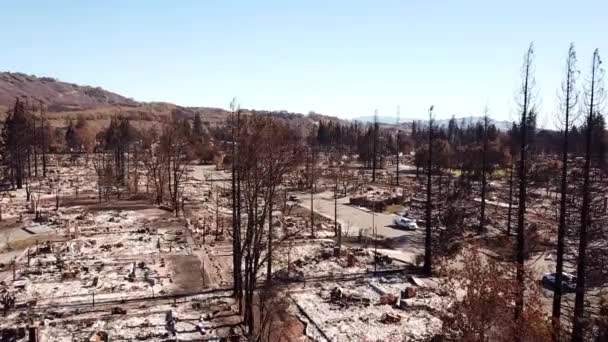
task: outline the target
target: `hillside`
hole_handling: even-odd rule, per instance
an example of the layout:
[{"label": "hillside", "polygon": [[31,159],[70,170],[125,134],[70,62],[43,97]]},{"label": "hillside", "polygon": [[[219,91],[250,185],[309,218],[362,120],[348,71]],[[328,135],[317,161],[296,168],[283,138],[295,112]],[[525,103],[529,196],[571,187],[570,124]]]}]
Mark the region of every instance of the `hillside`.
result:
[{"label": "hillside", "polygon": [[85,110],[108,106],[136,106],[137,102],[123,96],[110,92],[99,87],[83,86],[60,81],[49,77],[38,77],[21,73],[2,72],[0,75],[0,106],[6,108],[11,107],[17,97],[25,98],[34,105],[41,103],[46,107],[49,112],[56,112]]},{"label": "hillside", "polygon": [[[60,81],[50,77],[38,77],[22,73],[0,72],[0,122],[4,117],[8,109],[12,107],[17,97],[24,99],[32,106],[34,111],[38,111],[41,103],[46,110],[46,115],[52,126],[59,127],[65,126],[70,120],[74,121],[81,117],[85,118],[93,128],[100,129],[108,125],[111,118],[116,115],[128,116],[136,126],[144,126],[155,125],[165,121],[174,114],[180,117],[192,118],[197,113],[201,115],[203,123],[208,127],[225,121],[229,114],[227,110],[219,108],[203,107],[183,107],[175,104],[160,102],[140,102],[119,94],[97,87],[79,85]],[[245,113],[257,113],[274,116],[286,122],[293,127],[306,131],[320,120],[345,121],[336,117],[313,113],[307,115],[282,111],[270,111],[244,110]]]}]

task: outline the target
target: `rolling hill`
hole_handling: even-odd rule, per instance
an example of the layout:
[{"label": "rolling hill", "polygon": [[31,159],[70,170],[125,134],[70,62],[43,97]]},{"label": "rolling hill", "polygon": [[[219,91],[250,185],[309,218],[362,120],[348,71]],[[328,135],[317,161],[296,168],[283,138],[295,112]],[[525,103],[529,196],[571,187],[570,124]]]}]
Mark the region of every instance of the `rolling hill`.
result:
[{"label": "rolling hill", "polygon": [[[230,113],[226,109],[207,107],[185,107],[174,104],[162,102],[140,102],[122,95],[97,87],[79,85],[60,81],[50,77],[39,77],[22,73],[0,72],[0,121],[2,121],[17,98],[27,101],[32,111],[37,113],[42,106],[52,126],[57,127],[64,127],[69,122],[84,117],[90,125],[97,129],[107,126],[111,118],[117,115],[125,116],[131,119],[133,124],[137,126],[147,126],[165,122],[173,115],[180,117],[191,118],[197,113],[201,115],[204,125],[209,127],[225,121]],[[254,112],[274,116],[304,130],[311,127],[320,120],[342,121],[338,118],[315,113],[307,115],[282,111],[266,111],[244,110],[245,114]]]}]

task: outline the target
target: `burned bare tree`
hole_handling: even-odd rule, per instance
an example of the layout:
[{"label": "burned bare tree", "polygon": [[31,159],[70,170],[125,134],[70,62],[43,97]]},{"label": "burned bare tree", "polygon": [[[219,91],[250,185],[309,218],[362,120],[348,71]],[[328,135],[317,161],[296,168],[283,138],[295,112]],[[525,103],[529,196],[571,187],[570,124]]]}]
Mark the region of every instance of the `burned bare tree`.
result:
[{"label": "burned bare tree", "polygon": [[113,163],[115,169],[114,173],[115,173],[118,184],[122,185],[125,183],[127,164],[127,152],[134,135],[133,129],[128,118],[115,116],[111,119],[110,124],[103,134],[104,142],[104,148],[109,151],[112,151],[114,160]]},{"label": "burned bare tree", "polygon": [[376,182],[376,170],[378,166],[378,162],[379,142],[378,143],[379,135],[379,126],[378,117],[378,113],[377,109],[374,113],[373,130],[373,140],[372,144],[373,148],[372,153],[372,182]]},{"label": "burned bare tree", "polygon": [[603,71],[600,66],[601,60],[597,48],[593,55],[590,78],[588,86],[585,92],[585,105],[586,113],[585,120],[586,124],[584,136],[584,164],[582,173],[583,181],[581,193],[582,199],[579,233],[578,255],[577,262],[577,273],[576,292],[573,316],[573,322],[572,341],[577,342],[584,340],[586,321],[586,306],[585,302],[587,273],[588,269],[588,260],[589,230],[593,223],[592,204],[592,172],[594,155],[592,145],[595,142],[593,138],[594,128],[596,125],[597,117],[602,115],[600,112],[604,95],[603,82]]},{"label": "burned bare tree", "polygon": [[[232,217],[233,261],[233,295],[240,299],[242,296],[242,268],[241,245],[241,195],[240,190],[239,161],[239,148],[238,144],[239,138],[241,111],[235,97],[230,105],[232,113],[230,118],[231,136],[232,171],[231,174],[232,198]],[[239,299],[239,314],[242,310],[242,301]]]},{"label": "burned bare tree", "polygon": [[31,172],[27,172],[29,168],[31,159],[30,159],[33,131],[33,120],[24,101],[17,99],[13,108],[9,113],[3,127],[1,136],[3,160],[8,166],[9,176],[11,183],[19,189],[22,188],[26,177],[30,176]]},{"label": "burned bare tree", "polygon": [[396,124],[397,127],[396,132],[396,145],[395,154],[396,162],[395,171],[396,185],[399,186],[399,168],[401,144],[400,143],[400,131],[399,127],[400,123],[400,107],[397,107]]},{"label": "burned bare tree", "polygon": [[562,95],[562,109],[563,113],[562,162],[561,168],[560,191],[559,218],[557,237],[556,266],[556,273],[553,302],[552,311],[552,317],[555,328],[554,330],[556,334],[555,338],[559,340],[562,293],[562,278],[564,266],[564,251],[566,231],[567,182],[568,174],[569,133],[573,120],[572,116],[576,106],[578,97],[576,87],[577,72],[576,65],[577,58],[573,43],[571,44],[568,52],[568,56],[566,62],[566,77],[561,87]]},{"label": "burned bare tree", "polygon": [[3,184],[0,184],[0,222],[2,222],[3,218],[2,214],[3,212],[3,203],[2,203],[4,199],[7,195],[7,192]]},{"label": "burned bare tree", "polygon": [[40,146],[42,154],[42,167],[43,177],[47,177],[47,155],[50,137],[49,134],[49,126],[48,121],[46,117],[46,112],[41,101],[40,106]]},{"label": "burned bare tree", "polygon": [[[244,319],[251,335],[255,333],[254,304],[254,298],[259,272],[265,263],[272,263],[273,239],[274,232],[266,230],[267,224],[271,219],[272,213],[271,205],[277,189],[287,171],[293,167],[300,156],[299,141],[296,134],[283,125],[266,116],[251,115],[243,123],[238,136],[239,156],[239,175],[242,180],[242,186],[243,208],[246,213],[245,233],[240,254],[244,260],[243,286],[244,296]],[[271,265],[266,272],[272,272]]]},{"label": "burned bare tree", "polygon": [[481,166],[481,197],[480,218],[479,222],[478,233],[481,234],[485,231],[486,219],[486,196],[487,192],[488,154],[489,135],[488,131],[489,129],[489,125],[488,108],[486,107],[484,111],[483,122],[482,144],[481,159],[482,159]]},{"label": "burned bare tree", "polygon": [[97,180],[98,202],[101,203],[102,199],[108,200],[115,178],[113,164],[113,159],[109,154],[102,150],[94,153],[93,160],[93,166],[97,176]]},{"label": "burned bare tree", "polygon": [[159,205],[163,203],[165,191],[168,186],[168,169],[166,166],[168,162],[168,154],[164,152],[160,145],[160,138],[156,130],[152,129],[145,133],[142,142],[142,159],[145,171],[147,188],[148,189],[151,182],[153,186],[155,198],[155,203]]},{"label": "burned bare tree", "polygon": [[428,135],[428,143],[427,166],[426,172],[427,172],[426,196],[425,211],[425,223],[426,227],[425,232],[425,249],[423,271],[426,275],[432,275],[432,217],[431,215],[433,203],[432,202],[432,185],[433,153],[434,135],[433,131],[434,119],[434,113],[433,115],[434,106],[431,106],[429,110]]},{"label": "burned bare tree", "polygon": [[186,129],[187,122],[174,118],[172,122],[164,127],[160,139],[160,149],[165,156],[166,167],[168,171],[168,178],[169,192],[176,218],[179,216],[179,202],[180,198],[183,194],[182,185],[187,169],[187,164],[189,160],[188,130],[189,126]]},{"label": "burned bare tree", "polygon": [[521,319],[524,306],[524,294],[525,288],[524,284],[525,242],[525,236],[527,189],[528,182],[527,177],[528,138],[529,130],[530,117],[534,111],[534,75],[533,58],[534,50],[532,42],[524,56],[524,62],[522,68],[522,82],[519,94],[519,105],[521,110],[519,136],[519,155],[518,176],[519,186],[517,220],[516,257],[517,268],[516,277],[519,288],[515,303],[515,315],[516,321]]},{"label": "burned bare tree", "polygon": [[311,237],[315,238],[315,232],[314,211],[314,195],[316,188],[316,179],[317,175],[316,174],[317,152],[317,148],[313,143],[310,147],[309,161],[309,165],[308,169],[310,181],[310,211]]}]

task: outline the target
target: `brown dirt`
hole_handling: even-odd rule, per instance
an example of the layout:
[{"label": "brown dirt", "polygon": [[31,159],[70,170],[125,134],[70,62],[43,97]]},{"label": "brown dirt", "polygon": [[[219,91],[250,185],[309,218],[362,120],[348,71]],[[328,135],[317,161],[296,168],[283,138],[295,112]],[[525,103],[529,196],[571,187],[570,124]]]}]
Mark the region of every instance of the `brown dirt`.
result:
[{"label": "brown dirt", "polygon": [[172,278],[174,285],[176,288],[175,293],[189,293],[203,290],[203,276],[201,268],[201,263],[198,257],[191,255],[170,255],[165,257],[167,264],[166,268],[172,272]]}]

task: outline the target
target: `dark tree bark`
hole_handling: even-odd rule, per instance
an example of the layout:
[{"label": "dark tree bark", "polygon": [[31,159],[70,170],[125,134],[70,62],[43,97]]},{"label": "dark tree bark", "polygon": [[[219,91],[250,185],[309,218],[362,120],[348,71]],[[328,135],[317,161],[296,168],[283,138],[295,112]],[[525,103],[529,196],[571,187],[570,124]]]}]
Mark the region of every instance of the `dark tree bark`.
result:
[{"label": "dark tree bark", "polygon": [[272,221],[273,199],[273,195],[270,195],[268,201],[268,235],[267,258],[267,285],[269,286],[271,285],[272,273],[273,248],[273,226]]},{"label": "dark tree bark", "polygon": [[573,313],[573,323],[572,342],[580,342],[584,340],[585,315],[585,304],[587,260],[588,230],[591,224],[590,203],[591,199],[590,188],[590,177],[592,153],[591,148],[592,138],[592,134],[594,126],[594,116],[599,115],[598,110],[599,105],[596,100],[601,101],[602,89],[600,84],[601,80],[601,71],[600,66],[601,62],[598,49],[595,49],[593,56],[591,75],[588,95],[588,111],[586,117],[585,144],[585,160],[583,170],[582,204],[581,211],[581,222],[579,232],[579,239],[577,265],[577,277],[575,303]]},{"label": "dark tree bark", "polygon": [[486,203],[487,181],[487,163],[488,141],[488,123],[489,119],[487,113],[487,108],[485,114],[483,118],[483,139],[482,150],[481,185],[481,201],[480,216],[479,229],[478,233],[481,234],[484,232],[485,228],[486,214],[485,215]]},{"label": "dark tree bark", "polygon": [[552,317],[554,325],[555,340],[559,340],[562,293],[562,278],[564,263],[564,250],[566,230],[566,217],[568,162],[569,140],[569,133],[571,122],[571,110],[575,110],[576,100],[576,95],[575,82],[577,70],[576,69],[576,54],[572,43],[569,49],[566,65],[566,79],[562,87],[563,94],[564,124],[562,147],[562,161],[560,187],[560,195],[559,218],[557,241],[556,262],[556,275],[553,302],[552,311]]},{"label": "dark tree bark", "polygon": [[432,235],[431,224],[432,226],[431,218],[432,196],[432,169],[433,147],[433,120],[434,122],[433,111],[434,107],[432,105],[429,110],[428,144],[427,166],[426,203],[426,220],[425,243],[425,250],[423,272],[427,275],[432,275]]},{"label": "dark tree bark", "polygon": [[315,147],[311,146],[310,166],[311,184],[310,202],[310,206],[311,237],[313,238],[315,237],[314,214],[314,192],[316,183],[315,178],[315,165],[316,161],[315,154]]},{"label": "dark tree bark", "polygon": [[45,111],[43,109],[41,104],[41,140],[42,162],[42,171],[43,177],[45,177],[46,179],[47,173],[47,152],[48,146],[47,137],[46,135],[47,131]]},{"label": "dark tree bark", "polygon": [[515,303],[515,315],[516,321],[521,319],[524,306],[524,296],[525,286],[524,282],[525,252],[525,222],[527,194],[527,167],[528,145],[527,137],[529,129],[528,125],[529,121],[528,116],[533,109],[531,105],[533,94],[533,68],[532,64],[533,50],[533,44],[531,44],[525,55],[522,73],[521,104],[521,119],[519,133],[520,142],[519,151],[520,155],[518,169],[519,186],[518,205],[516,255],[516,262],[517,266],[516,275],[517,284],[518,288]]},{"label": "dark tree bark", "polygon": [[258,274],[266,262],[270,262],[272,253],[276,243],[272,239],[268,239],[267,220],[270,221],[273,198],[284,175],[289,172],[301,156],[299,147],[302,143],[298,139],[297,135],[286,126],[278,123],[269,117],[252,115],[248,117],[242,131],[239,132],[238,146],[239,150],[239,171],[243,180],[243,199],[247,214],[245,235],[241,252],[244,257],[245,265],[244,280],[244,317],[250,338],[256,333],[254,313]]},{"label": "dark tree bark", "polygon": [[373,131],[373,141],[372,162],[372,182],[376,182],[377,157],[378,149],[378,131],[379,127],[378,118],[378,114],[377,109],[374,114]]},{"label": "dark tree bark", "polygon": [[513,163],[514,156],[512,152],[511,155],[509,169],[509,192],[508,203],[507,226],[507,236],[511,236],[512,224],[512,219],[513,197],[514,175],[514,161]]},{"label": "dark tree bark", "polygon": [[399,128],[400,120],[400,109],[398,106],[397,110],[396,125],[397,125],[396,138],[396,150],[395,148],[396,154],[396,176],[395,174],[396,180],[396,185],[399,186],[399,163],[400,143],[400,132]]},{"label": "dark tree bark", "polygon": [[239,109],[236,106],[234,100],[231,104],[232,110],[231,122],[232,132],[232,146],[231,150],[232,154],[231,178],[232,196],[232,218],[233,256],[233,296],[237,299],[239,295],[241,275],[240,273],[241,259],[239,253],[241,249],[240,242],[240,228],[238,223],[240,219],[237,208],[238,203],[237,198],[237,189],[236,187],[237,181],[237,125],[238,127],[237,118]]}]

